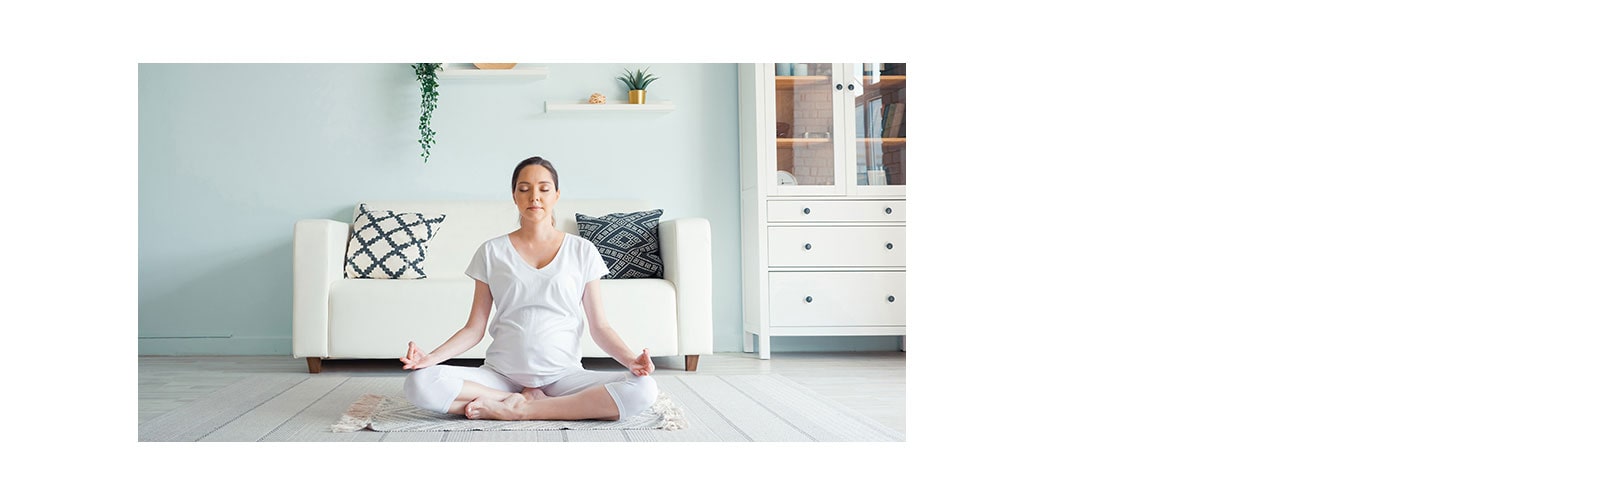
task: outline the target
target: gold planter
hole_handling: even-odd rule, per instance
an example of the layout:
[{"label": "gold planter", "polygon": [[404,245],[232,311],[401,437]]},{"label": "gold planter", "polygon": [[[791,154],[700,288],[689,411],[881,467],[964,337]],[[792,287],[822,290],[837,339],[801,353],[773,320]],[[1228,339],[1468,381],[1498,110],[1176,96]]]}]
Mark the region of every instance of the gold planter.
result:
[{"label": "gold planter", "polygon": [[645,90],[629,90],[629,104],[644,104],[646,92]]}]

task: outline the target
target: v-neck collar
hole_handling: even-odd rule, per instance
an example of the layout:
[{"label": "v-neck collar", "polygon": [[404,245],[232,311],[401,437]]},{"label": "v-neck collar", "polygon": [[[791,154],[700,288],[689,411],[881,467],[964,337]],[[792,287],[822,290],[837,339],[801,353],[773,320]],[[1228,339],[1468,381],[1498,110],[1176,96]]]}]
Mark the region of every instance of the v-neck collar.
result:
[{"label": "v-neck collar", "polygon": [[562,240],[558,245],[556,253],[553,255],[551,261],[542,268],[536,266],[525,257],[510,239],[510,233],[505,235],[507,244],[520,262],[530,269],[536,272],[548,272],[558,259],[564,250],[568,235],[564,231],[562,234]]}]

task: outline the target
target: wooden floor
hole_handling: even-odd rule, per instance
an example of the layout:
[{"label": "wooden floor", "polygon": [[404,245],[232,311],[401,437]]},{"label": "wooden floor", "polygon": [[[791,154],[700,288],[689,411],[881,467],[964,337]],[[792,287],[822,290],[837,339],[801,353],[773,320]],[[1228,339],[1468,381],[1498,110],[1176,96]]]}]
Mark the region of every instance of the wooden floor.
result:
[{"label": "wooden floor", "polygon": [[[761,360],[753,353],[723,353],[701,356],[696,372],[712,374],[744,374],[775,373],[780,374],[903,433],[906,429],[906,397],[905,352],[774,353],[770,360]],[[270,373],[308,374],[305,360],[284,356],[139,356],[139,420],[141,424],[252,375]],[[396,360],[331,360],[323,362],[323,373],[347,376],[386,376],[403,377],[406,373]],[[665,374],[684,371],[683,358],[655,358],[658,372]],[[603,370],[620,369],[620,365],[609,359],[585,359],[586,368]],[[476,366],[481,360],[457,360],[449,363]]]}]

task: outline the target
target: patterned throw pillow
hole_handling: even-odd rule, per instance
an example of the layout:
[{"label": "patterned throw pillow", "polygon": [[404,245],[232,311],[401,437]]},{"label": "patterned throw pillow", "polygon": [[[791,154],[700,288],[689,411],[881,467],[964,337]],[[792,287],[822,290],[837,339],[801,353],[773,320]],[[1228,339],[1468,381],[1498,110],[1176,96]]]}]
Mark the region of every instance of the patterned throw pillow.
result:
[{"label": "patterned throw pillow", "polygon": [[353,229],[348,246],[345,273],[347,278],[396,279],[423,279],[427,277],[423,265],[427,252],[427,244],[442,224],[446,216],[442,214],[401,213],[385,210],[371,210],[363,203],[352,225]]},{"label": "patterned throw pillow", "polygon": [[609,269],[606,279],[663,278],[664,263],[660,253],[658,229],[662,209],[629,213],[615,213],[597,217],[593,217],[578,213],[576,218],[580,236],[594,243]]}]

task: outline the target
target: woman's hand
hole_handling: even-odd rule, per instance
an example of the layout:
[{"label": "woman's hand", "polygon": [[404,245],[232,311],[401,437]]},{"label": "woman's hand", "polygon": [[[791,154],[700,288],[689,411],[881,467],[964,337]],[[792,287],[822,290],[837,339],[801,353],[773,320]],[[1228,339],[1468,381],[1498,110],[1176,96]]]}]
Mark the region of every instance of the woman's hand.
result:
[{"label": "woman's hand", "polygon": [[645,376],[650,374],[654,371],[654,366],[649,356],[648,348],[646,348],[637,358],[628,363],[627,368],[636,376]]},{"label": "woman's hand", "polygon": [[438,361],[431,359],[431,356],[422,352],[413,342],[408,342],[408,348],[405,356],[399,359],[403,364],[403,369],[419,369],[424,368],[438,364]]}]

